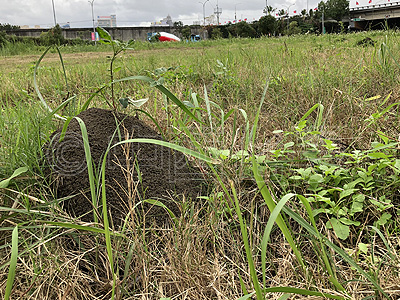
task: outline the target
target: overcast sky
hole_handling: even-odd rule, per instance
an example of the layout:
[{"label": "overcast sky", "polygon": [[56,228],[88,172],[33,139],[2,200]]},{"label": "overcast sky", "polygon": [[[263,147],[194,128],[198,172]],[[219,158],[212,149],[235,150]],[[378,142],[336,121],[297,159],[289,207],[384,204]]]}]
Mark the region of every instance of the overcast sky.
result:
[{"label": "overcast sky", "polygon": [[[193,24],[193,21],[203,21],[203,4],[205,0],[154,0],[150,1],[142,0],[94,0],[94,11],[95,19],[99,16],[108,16],[116,13],[118,26],[148,25],[165,17],[169,14],[174,22],[181,21],[185,24]],[[54,2],[57,23],[62,24],[69,22],[71,27],[92,27],[91,5],[87,0],[0,0],[0,23],[4,24],[21,25],[48,27],[54,26],[52,1]],[[218,0],[218,5],[222,10],[220,17],[220,24],[235,20],[235,8],[237,19],[257,20],[263,15],[262,11],[266,4],[266,0]],[[311,9],[315,8],[320,0],[267,0],[269,5],[275,8],[289,10],[290,16],[306,8]],[[206,16],[212,15],[217,5],[217,0],[210,0],[204,5]],[[359,6],[368,5],[369,0],[358,0]],[[382,3],[390,0],[371,0],[376,3]],[[350,7],[355,6],[356,0],[350,0]]]}]

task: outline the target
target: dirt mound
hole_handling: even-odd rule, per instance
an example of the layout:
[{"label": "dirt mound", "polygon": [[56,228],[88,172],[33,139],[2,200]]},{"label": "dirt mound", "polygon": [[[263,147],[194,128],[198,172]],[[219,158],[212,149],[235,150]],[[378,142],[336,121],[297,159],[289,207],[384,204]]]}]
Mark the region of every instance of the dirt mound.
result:
[{"label": "dirt mound", "polygon": [[[179,215],[179,203],[183,197],[193,199],[201,192],[202,176],[198,171],[191,167],[186,157],[181,153],[159,145],[140,143],[129,143],[111,149],[107,157],[106,176],[107,205],[114,221],[124,219],[128,212],[144,206],[146,213],[164,220],[167,216],[167,212],[162,208],[146,204],[142,204],[141,200],[146,199],[159,200],[175,213]],[[73,216],[86,221],[93,221],[93,207],[91,199],[89,180],[81,131],[78,121],[74,118],[69,125],[64,139],[60,142],[61,129],[54,132],[49,143],[45,147],[45,158],[48,165],[58,198],[68,197],[63,201],[64,208]],[[95,165],[95,172],[99,173],[103,157],[108,147],[122,140],[140,138],[163,139],[160,135],[138,118],[106,110],[95,108],[91,108],[78,115],[86,125],[92,158]],[[97,209],[100,220],[102,213],[101,200],[99,199]]]}]

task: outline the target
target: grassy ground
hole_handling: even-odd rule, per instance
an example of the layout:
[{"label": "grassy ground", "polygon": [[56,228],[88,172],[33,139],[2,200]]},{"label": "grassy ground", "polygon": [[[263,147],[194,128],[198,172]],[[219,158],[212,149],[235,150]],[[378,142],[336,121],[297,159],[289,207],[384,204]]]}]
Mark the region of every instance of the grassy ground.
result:
[{"label": "grassy ground", "polygon": [[[150,99],[142,108],[155,118],[170,141],[214,157],[220,164],[208,166],[199,160],[195,162],[206,169],[215,189],[204,201],[182,200],[180,218],[163,227],[144,224],[133,218],[128,219],[125,227],[110,232],[101,224],[86,224],[67,216],[43,178],[41,167],[41,148],[53,130],[61,126],[62,122],[48,119],[34,88],[33,73],[40,54],[5,56],[0,62],[0,93],[2,116],[0,123],[0,178],[8,178],[18,167],[28,167],[27,171],[1,190],[0,296],[4,298],[11,289],[13,269],[16,275],[12,287],[11,299],[162,299],[236,299],[255,291],[253,298],[288,299],[290,293],[306,293],[310,298],[319,296],[364,299],[399,298],[399,184],[400,160],[398,156],[399,120],[398,110],[400,53],[398,33],[391,31],[337,35],[207,41],[194,44],[155,44],[139,43],[119,56],[113,66],[115,79],[138,75],[164,79],[164,86],[180,99],[201,107],[195,112],[207,125],[195,121],[176,107],[166,103],[162,93],[142,81],[133,80],[115,84],[115,98]],[[75,52],[83,49],[61,49],[69,83],[65,82],[56,50],[45,56],[38,69],[38,88],[49,105],[54,108],[73,95],[78,95],[61,113],[72,116],[97,89],[109,81],[111,48],[102,46],[103,52]],[[278,216],[270,234],[265,230],[274,205],[268,190],[276,202],[288,200],[283,218]],[[97,94],[91,105],[101,107],[112,101],[111,89],[107,88]],[[376,45],[357,45],[369,36]],[[291,287],[303,290],[267,290],[272,287]],[[12,242],[12,232],[17,225],[19,237]],[[130,107],[125,111],[134,114],[134,109]],[[294,299],[307,296],[290,296]]]}]

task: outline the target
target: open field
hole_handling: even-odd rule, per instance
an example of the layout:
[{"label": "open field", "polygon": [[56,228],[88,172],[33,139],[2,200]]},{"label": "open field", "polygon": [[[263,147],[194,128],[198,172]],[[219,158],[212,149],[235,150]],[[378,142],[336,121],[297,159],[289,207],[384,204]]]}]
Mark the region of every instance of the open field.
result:
[{"label": "open field", "polygon": [[[399,113],[400,35],[395,31],[335,35],[205,41],[193,44],[183,43],[161,44],[137,43],[111,60],[114,53],[111,46],[101,45],[102,51],[78,52],[70,48],[61,48],[63,65],[56,50],[52,49],[41,61],[37,52],[0,57],[0,97],[2,116],[0,123],[0,238],[0,297],[14,299],[206,299],[323,299],[398,299],[400,295],[400,234],[399,230],[400,198]],[[115,110],[138,118],[163,136],[171,144],[162,144],[185,153],[207,186],[207,193],[198,198],[185,195],[153,196],[150,189],[159,178],[142,178],[145,170],[136,159],[122,164],[126,181],[118,183],[125,193],[108,194],[114,186],[103,178],[102,159],[93,155],[100,144],[93,144],[93,130],[106,131],[104,120],[91,117],[87,138],[77,121],[73,121],[80,141],[90,141],[94,162],[82,160],[85,171],[75,179],[76,186],[85,176],[90,184],[78,192],[92,209],[89,219],[74,218],[67,209],[71,194],[58,197],[56,189],[70,179],[55,179],[46,165],[49,139],[55,130],[63,127],[64,121],[50,116],[41,100],[53,109],[68,101],[57,113],[63,116],[75,117],[85,106]],[[107,204],[126,201],[129,212],[121,224]],[[149,98],[139,108],[131,104],[123,110],[117,99],[128,98],[132,100]],[[119,126],[112,136],[104,134],[105,145],[116,137],[124,141],[124,131]],[[158,208],[162,216],[143,213],[149,204]],[[172,173],[176,181],[188,174]],[[11,181],[2,180],[10,177],[17,168],[19,172]]]}]

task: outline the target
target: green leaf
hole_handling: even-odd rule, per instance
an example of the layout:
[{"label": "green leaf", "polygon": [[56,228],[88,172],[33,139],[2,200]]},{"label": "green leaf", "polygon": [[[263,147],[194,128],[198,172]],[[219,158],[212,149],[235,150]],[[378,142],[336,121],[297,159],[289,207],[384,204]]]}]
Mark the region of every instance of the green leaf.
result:
[{"label": "green leaf", "polygon": [[130,98],[128,98],[129,105],[130,104],[132,104],[135,108],[139,108],[140,107],[144,104],[149,100],[149,98],[145,98],[136,100],[134,100]]},{"label": "green leaf", "polygon": [[379,220],[377,222],[376,220],[376,225],[385,225],[390,218],[391,220],[392,215],[388,213],[383,213]]},{"label": "green leaf", "polygon": [[352,225],[359,226],[360,224],[360,222],[358,221],[353,221],[347,218],[340,218],[339,221],[344,224],[347,225]]},{"label": "green leaf", "polygon": [[338,238],[345,240],[349,235],[350,231],[349,226],[343,224],[338,220],[335,218],[331,218],[331,219],[327,221],[326,226],[329,229],[333,229]]},{"label": "green leaf", "polygon": [[369,244],[367,244],[360,242],[358,245],[359,250],[366,255],[368,252],[368,250]]},{"label": "green leaf", "polygon": [[290,148],[290,147],[294,146],[294,142],[289,142],[285,144],[284,145],[284,149]]},{"label": "green leaf", "polygon": [[340,200],[352,194],[357,191],[359,190],[357,189],[347,189],[343,190],[340,194],[340,196],[339,200]]},{"label": "green leaf", "polygon": [[363,205],[364,207],[363,201],[353,201],[352,205],[351,206],[349,214],[352,216],[356,213],[364,211],[363,210]]},{"label": "green leaf", "polygon": [[374,153],[369,153],[368,156],[369,157],[373,159],[377,159],[381,158],[386,159],[389,157],[384,153],[380,152],[372,152]]},{"label": "green leaf", "polygon": [[127,107],[129,103],[129,98],[120,98],[119,101],[123,108],[127,108]]},{"label": "green leaf", "polygon": [[398,170],[396,171],[400,171],[400,159],[396,159],[395,162],[394,167]]},{"label": "green leaf", "polygon": [[313,160],[318,158],[318,156],[319,152],[314,150],[306,150],[308,151],[303,151],[302,154],[305,158]]},{"label": "green leaf", "polygon": [[12,179],[19,176],[20,175],[28,171],[28,168],[26,167],[21,167],[19,168],[13,172],[13,174],[8,178],[4,180],[0,181],[0,188],[7,188],[7,187]]},{"label": "green leaf", "polygon": [[110,41],[112,41],[111,35],[104,29],[101,27],[97,27],[96,30],[98,33],[100,38]]},{"label": "green leaf", "polygon": [[308,181],[309,184],[317,184],[323,182],[324,180],[323,176],[319,174],[315,174],[311,176],[310,177]]}]

